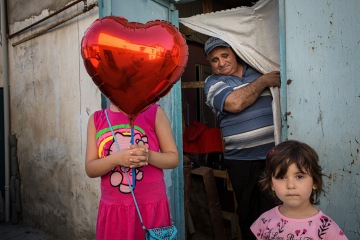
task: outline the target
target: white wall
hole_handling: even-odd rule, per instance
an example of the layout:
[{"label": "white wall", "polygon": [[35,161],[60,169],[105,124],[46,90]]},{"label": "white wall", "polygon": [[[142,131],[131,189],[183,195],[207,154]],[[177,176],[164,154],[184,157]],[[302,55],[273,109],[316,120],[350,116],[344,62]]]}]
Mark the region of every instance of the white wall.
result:
[{"label": "white wall", "polygon": [[287,84],[288,118],[288,138],[301,140],[309,144],[317,150],[325,173],[328,176],[324,178],[327,192],[321,199],[320,208],[337,222],[347,235],[349,239],[360,239],[360,199],[358,194],[360,181],[360,123],[360,83],[359,78],[360,56],[360,33],[359,29],[360,21],[360,2],[356,0],[337,1],[333,0],[324,1],[302,0],[285,0],[286,26],[286,79],[292,80]]},{"label": "white wall", "polygon": [[[58,16],[10,40],[9,51],[11,133],[15,134],[18,140],[18,150],[19,168],[22,181],[22,202],[24,221],[39,226],[46,231],[58,235],[57,239],[94,239],[96,217],[99,194],[99,179],[91,179],[86,176],[84,166],[87,121],[90,114],[101,107],[100,92],[85,70],[80,51],[80,42],[85,31],[98,16],[97,8],[57,27],[49,32],[12,48],[11,44],[16,42],[46,26],[82,10],[82,4],[71,8]],[[42,18],[49,14],[45,9],[42,14],[10,25],[10,32],[15,32]]]}]

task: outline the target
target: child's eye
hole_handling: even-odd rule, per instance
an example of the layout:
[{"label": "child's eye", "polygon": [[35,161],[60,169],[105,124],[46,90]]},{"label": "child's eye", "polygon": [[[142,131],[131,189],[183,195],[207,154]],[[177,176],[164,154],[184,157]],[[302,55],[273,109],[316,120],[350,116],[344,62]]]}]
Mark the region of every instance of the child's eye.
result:
[{"label": "child's eye", "polygon": [[296,178],[299,179],[303,179],[305,177],[302,175],[297,175]]}]

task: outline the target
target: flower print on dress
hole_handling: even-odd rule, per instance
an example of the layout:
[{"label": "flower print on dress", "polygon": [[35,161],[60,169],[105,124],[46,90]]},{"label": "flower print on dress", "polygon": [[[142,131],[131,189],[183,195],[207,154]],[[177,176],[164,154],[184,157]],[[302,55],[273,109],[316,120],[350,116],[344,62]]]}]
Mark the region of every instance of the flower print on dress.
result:
[{"label": "flower print on dress", "polygon": [[277,225],[278,229],[279,234],[280,233],[284,231],[284,228],[286,224],[288,221],[283,219],[282,218],[280,223],[279,221]]},{"label": "flower print on dress", "polygon": [[322,224],[320,226],[318,230],[318,237],[321,239],[323,239],[323,235],[325,235],[327,230],[328,230],[331,224],[331,220],[326,216],[322,216],[321,215],[320,220]]},{"label": "flower print on dress", "polygon": [[306,234],[307,230],[305,229],[300,230],[299,228],[299,230],[295,230],[295,233],[296,237],[302,236],[302,235]]}]

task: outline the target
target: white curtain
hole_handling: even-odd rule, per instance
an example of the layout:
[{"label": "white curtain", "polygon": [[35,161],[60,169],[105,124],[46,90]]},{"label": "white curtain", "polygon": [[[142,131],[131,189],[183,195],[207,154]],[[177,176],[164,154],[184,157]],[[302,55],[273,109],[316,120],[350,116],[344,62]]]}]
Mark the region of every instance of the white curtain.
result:
[{"label": "white curtain", "polygon": [[[231,45],[235,52],[247,63],[262,73],[266,73],[280,69],[280,60],[278,21],[278,0],[259,0],[253,7],[240,7],[227,10],[197,15],[186,18],[180,18],[179,22],[193,30],[209,36],[214,36],[222,39]],[[270,88],[273,97],[273,101],[272,105],[274,114],[274,132],[276,145],[281,141],[281,120],[280,97],[279,88]]]}]

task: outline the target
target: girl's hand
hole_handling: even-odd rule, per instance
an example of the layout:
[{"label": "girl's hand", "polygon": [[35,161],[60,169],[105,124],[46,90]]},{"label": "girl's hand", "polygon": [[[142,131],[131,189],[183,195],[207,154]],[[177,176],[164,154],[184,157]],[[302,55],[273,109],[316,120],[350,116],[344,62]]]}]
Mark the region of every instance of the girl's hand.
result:
[{"label": "girl's hand", "polygon": [[132,168],[136,168],[146,166],[148,165],[149,158],[150,156],[150,152],[148,148],[144,145],[138,145],[134,144],[129,147],[129,156],[130,154],[129,161],[129,167]]}]

